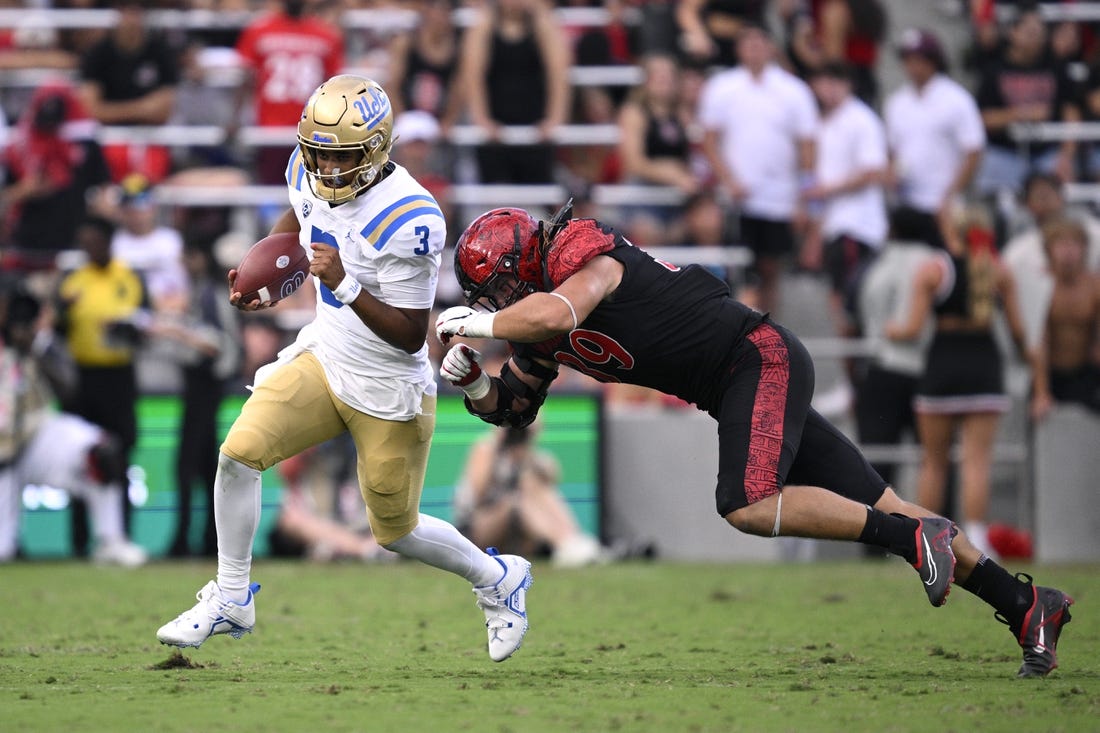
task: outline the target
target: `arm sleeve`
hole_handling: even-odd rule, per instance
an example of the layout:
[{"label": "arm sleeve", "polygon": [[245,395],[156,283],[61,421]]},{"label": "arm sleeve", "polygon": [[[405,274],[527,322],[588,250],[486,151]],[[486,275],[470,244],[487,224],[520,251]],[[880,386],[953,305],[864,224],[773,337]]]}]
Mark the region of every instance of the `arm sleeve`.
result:
[{"label": "arm sleeve", "polygon": [[80,65],[80,76],[83,81],[101,82],[103,75],[102,71],[103,65],[103,55],[101,51],[101,46],[97,45],[92,48],[82,57]]},{"label": "arm sleeve", "polygon": [[159,73],[159,83],[158,88],[179,86],[180,80],[180,62],[177,52],[162,40],[157,46],[157,62]]},{"label": "arm sleeve", "polygon": [[972,97],[964,90],[960,90],[960,97],[957,105],[958,113],[955,117],[955,135],[957,143],[962,150],[970,152],[984,148],[986,141],[986,134],[979,107]]},{"label": "arm sleeve", "polygon": [[896,113],[897,102],[895,97],[889,97],[883,108],[883,121],[885,132],[886,143],[889,151],[896,151],[898,144],[896,125],[897,114]]},{"label": "arm sleeve", "polygon": [[246,27],[242,32],[238,40],[235,50],[242,60],[250,67],[254,68],[258,66],[259,62],[255,47],[255,41],[256,35],[254,27]]},{"label": "arm sleeve", "polygon": [[720,127],[729,110],[723,109],[721,90],[723,86],[724,76],[716,76],[705,83],[700,93],[700,98],[698,108],[698,120],[705,129],[715,129]]},{"label": "arm sleeve", "polygon": [[446,235],[444,223],[437,217],[420,217],[403,226],[401,230],[386,242],[383,253],[376,262],[378,282],[385,303],[395,307],[418,309],[428,309],[434,305],[441,255]]},{"label": "arm sleeve", "polygon": [[862,170],[881,169],[887,165],[888,159],[885,131],[883,126],[871,111],[865,118],[865,122],[859,131],[861,142],[856,148],[858,165]]},{"label": "arm sleeve", "polygon": [[108,164],[99,143],[93,140],[89,140],[84,144],[85,152],[86,178],[89,185],[94,186],[103,185],[111,182],[111,176]]},{"label": "arm sleeve", "polygon": [[988,71],[982,76],[975,96],[977,104],[980,109],[998,109],[1007,106],[1003,99],[997,84],[997,71]]},{"label": "arm sleeve", "polygon": [[796,99],[795,136],[800,140],[812,139],[816,137],[819,121],[816,102],[810,89],[803,83],[799,82]]},{"label": "arm sleeve", "polygon": [[417,259],[390,257],[385,257],[378,265],[379,284],[384,302],[395,307],[415,309],[429,309],[434,305],[436,288],[438,283],[438,258],[425,256]]}]

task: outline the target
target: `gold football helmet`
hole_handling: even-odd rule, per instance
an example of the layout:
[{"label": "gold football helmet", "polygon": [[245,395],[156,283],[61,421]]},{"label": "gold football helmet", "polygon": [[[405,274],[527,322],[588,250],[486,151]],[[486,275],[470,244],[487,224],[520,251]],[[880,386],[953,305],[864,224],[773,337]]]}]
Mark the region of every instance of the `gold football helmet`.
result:
[{"label": "gold football helmet", "polygon": [[[331,78],[319,86],[304,107],[298,127],[298,140],[305,168],[313,190],[317,196],[333,203],[348,201],[366,188],[375,180],[388,160],[393,141],[393,110],[387,95],[379,84],[364,77],[352,75],[339,75]],[[350,168],[341,168],[322,174],[316,155],[320,152],[355,152],[360,154]]]}]

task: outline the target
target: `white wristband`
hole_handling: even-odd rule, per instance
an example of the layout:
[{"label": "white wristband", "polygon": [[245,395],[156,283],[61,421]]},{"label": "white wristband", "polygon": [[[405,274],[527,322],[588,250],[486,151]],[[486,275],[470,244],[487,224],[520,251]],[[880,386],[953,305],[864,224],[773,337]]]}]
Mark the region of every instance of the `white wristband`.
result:
[{"label": "white wristband", "polygon": [[345,274],[344,278],[338,286],[332,290],[333,296],[342,303],[346,304],[350,304],[354,302],[358,296],[362,288],[361,284],[349,274]]},{"label": "white wristband", "polygon": [[480,312],[472,315],[463,322],[461,335],[468,338],[493,338],[493,323],[497,313],[484,313]]}]

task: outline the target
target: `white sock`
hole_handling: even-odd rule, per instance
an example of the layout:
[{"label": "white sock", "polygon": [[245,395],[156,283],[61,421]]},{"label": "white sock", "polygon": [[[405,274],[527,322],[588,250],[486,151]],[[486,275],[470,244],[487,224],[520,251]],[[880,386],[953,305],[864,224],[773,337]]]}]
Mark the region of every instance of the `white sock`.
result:
[{"label": "white sock", "polygon": [[261,476],[260,472],[220,453],[213,491],[214,510],[218,541],[218,560],[217,583],[222,593],[231,600],[242,602],[247,599],[254,537],[259,522],[261,499]]},{"label": "white sock", "polygon": [[95,537],[99,543],[108,543],[126,540],[123,525],[123,489],[120,485],[92,486],[82,494],[88,504],[89,516]]},{"label": "white sock", "polygon": [[22,506],[21,487],[16,479],[16,473],[11,466],[0,470],[0,562],[12,560],[15,556],[18,543],[19,525]]},{"label": "white sock", "polygon": [[500,580],[503,574],[501,565],[471,542],[452,525],[440,519],[420,513],[418,526],[408,534],[384,547],[390,550],[432,566],[461,576],[476,586],[493,584]]},{"label": "white sock", "polygon": [[963,523],[962,529],[971,543],[976,548],[991,559],[995,561],[999,558],[988,539],[988,526],[985,522],[975,521],[967,521]]}]

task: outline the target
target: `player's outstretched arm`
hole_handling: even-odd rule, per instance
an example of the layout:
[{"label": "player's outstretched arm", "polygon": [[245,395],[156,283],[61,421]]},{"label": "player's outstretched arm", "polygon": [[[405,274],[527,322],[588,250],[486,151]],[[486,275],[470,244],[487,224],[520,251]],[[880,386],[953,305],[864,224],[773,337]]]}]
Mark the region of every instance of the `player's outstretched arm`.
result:
[{"label": "player's outstretched arm", "polygon": [[479,352],[466,344],[460,343],[451,347],[441,363],[440,374],[442,378],[463,390],[466,396],[466,406],[471,413],[492,424],[524,427],[534,420],[552,382],[557,374],[557,365],[553,362],[537,359],[528,360],[511,357],[497,377],[490,377],[481,369]]},{"label": "player's outstretched arm", "polygon": [[617,288],[623,273],[623,264],[610,257],[598,255],[551,293],[533,293],[514,304],[495,313],[480,313],[464,306],[449,308],[440,315],[436,323],[437,336],[444,345],[455,335],[473,338],[495,338],[521,343],[535,343],[572,331],[607,297]]}]

